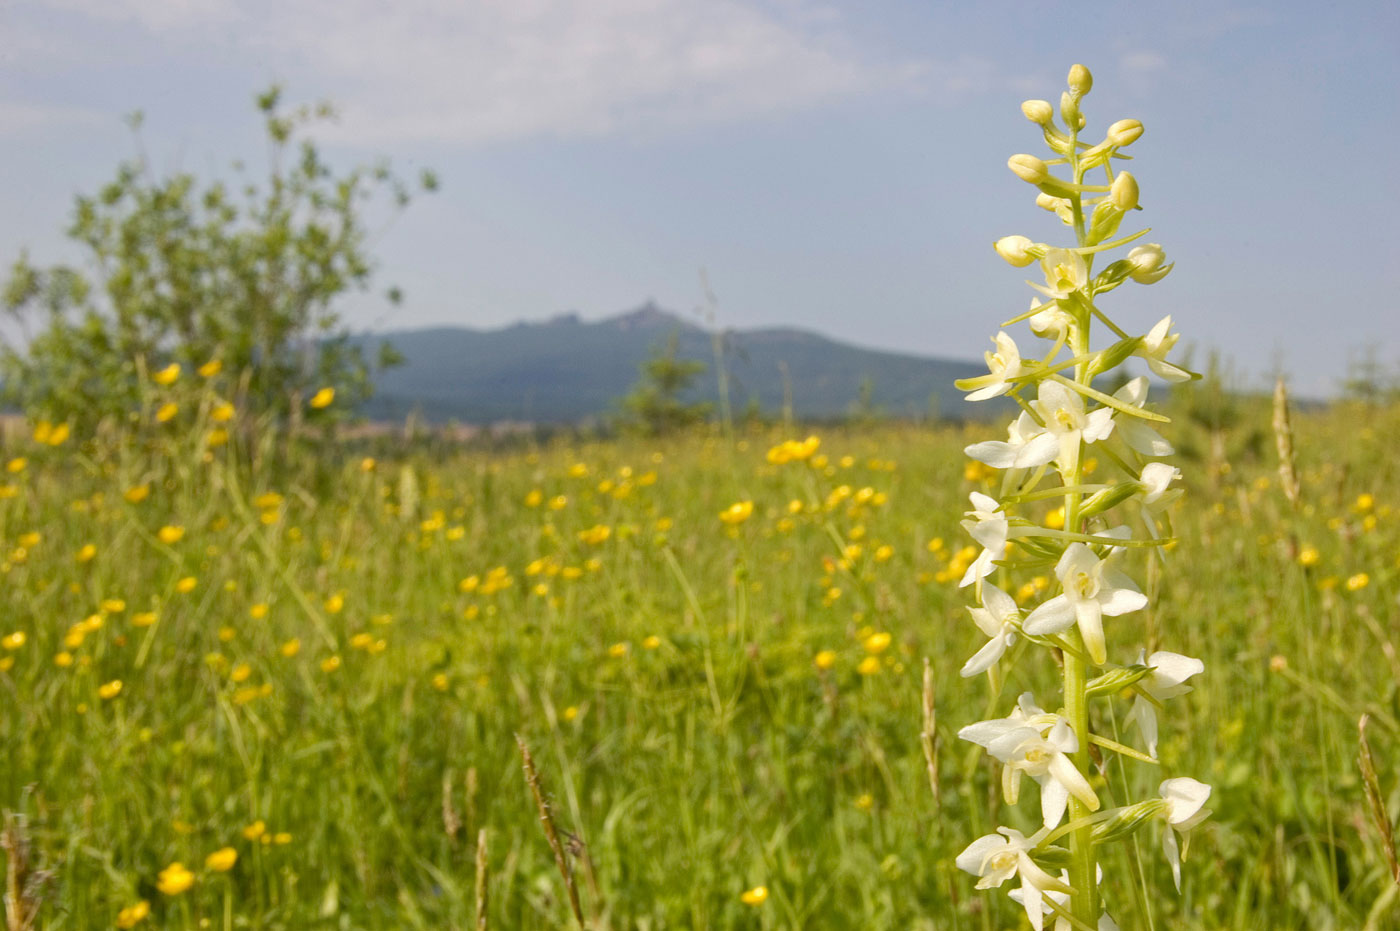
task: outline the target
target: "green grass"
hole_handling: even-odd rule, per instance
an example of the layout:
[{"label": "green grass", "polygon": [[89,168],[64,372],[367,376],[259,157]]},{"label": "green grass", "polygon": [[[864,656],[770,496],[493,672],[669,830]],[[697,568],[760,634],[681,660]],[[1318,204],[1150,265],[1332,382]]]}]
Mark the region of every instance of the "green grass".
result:
[{"label": "green grass", "polygon": [[[951,860],[994,822],[1034,827],[1036,803],[1005,811],[992,765],[954,735],[962,725],[1005,710],[1022,689],[1054,707],[1058,676],[1037,654],[1008,665],[1000,697],[956,672],[981,641],[946,570],[969,491],[962,452],[971,432],[882,428],[822,434],[826,468],[764,461],[778,433],[565,446],[500,454],[421,447],[380,456],[370,472],[347,450],[328,449],[292,468],[223,447],[209,456],[173,427],[166,441],[9,445],[30,460],[0,504],[0,635],[25,632],[0,680],[0,806],[26,815],[36,865],[53,871],[40,926],[55,929],[112,927],[121,908],[149,899],[153,913],[139,928],[474,928],[477,831],[487,831],[491,929],[567,929],[574,921],[519,763],[515,734],[529,741],[560,827],[586,846],[588,865],[575,859],[584,911],[597,929],[1002,929],[1025,921],[1004,891],[976,892]],[[1175,424],[1188,489],[1153,608],[1109,623],[1110,658],[1125,662],[1158,647],[1204,658],[1207,673],[1163,715],[1162,767],[1129,762],[1095,783],[1105,802],[1152,796],[1160,779],[1189,774],[1214,785],[1213,817],[1193,838],[1178,897],[1151,828],[1138,836],[1146,889],[1136,889],[1127,844],[1105,849],[1105,897],[1122,928],[1148,927],[1138,900],[1150,902],[1157,928],[1359,928],[1390,883],[1356,770],[1356,720],[1364,710],[1392,815],[1400,808],[1400,662],[1396,662],[1400,412],[1342,410],[1301,418],[1298,442],[1305,508],[1295,516],[1278,490],[1271,456],[1252,453],[1244,423],[1227,444],[1228,472],[1188,455],[1208,442]],[[936,680],[941,807],[935,804],[920,743],[922,659],[928,657]],[[157,874],[179,860],[200,878],[178,897],[156,891]],[[240,852],[230,873],[205,871],[204,857],[225,845]],[[1096,703],[1096,730],[1111,733],[1127,702]],[[749,499],[753,515],[729,532],[719,512]],[[259,819],[287,843],[248,841],[242,831]],[[490,595],[480,585],[500,565],[513,582]],[[80,646],[64,647],[71,627],[97,613]],[[740,902],[742,891],[763,884],[771,896],[759,907]],[[149,482],[149,498],[131,504],[122,492]],[[837,563],[850,542],[862,547],[847,571]],[[875,655],[864,644],[882,631],[892,643]],[[578,533],[602,525],[608,539],[588,544]],[[1299,545],[1317,548],[1317,564],[1299,565]],[[180,541],[161,543],[163,525],[184,527]],[[275,509],[253,504],[269,490],[284,496]],[[829,671],[813,665],[820,650],[837,653]],[[118,679],[120,695],[103,700],[98,687]],[[1393,906],[1373,927],[1400,927]]]}]

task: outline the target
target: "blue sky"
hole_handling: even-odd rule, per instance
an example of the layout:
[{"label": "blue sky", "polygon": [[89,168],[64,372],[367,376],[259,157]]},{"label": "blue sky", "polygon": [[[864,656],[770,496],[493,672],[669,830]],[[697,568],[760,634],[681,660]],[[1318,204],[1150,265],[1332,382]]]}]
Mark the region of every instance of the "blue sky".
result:
[{"label": "blue sky", "polygon": [[573,310],[594,319],[652,300],[685,313],[702,303],[699,269],[707,269],[722,326],[797,325],[865,345],[953,357],[978,357],[1002,321],[1028,305],[1027,275],[996,258],[991,241],[1014,232],[1056,243],[1064,231],[1004,165],[1008,155],[1044,149],[1018,105],[1029,96],[1057,100],[1069,64],[1085,62],[1097,81],[1085,104],[1089,137],[1124,116],[1142,119],[1147,132],[1131,151],[1146,210],[1137,215],[1178,266],[1160,285],[1122,287],[1101,302],[1125,327],[1144,331],[1167,312],[1199,358],[1217,348],[1253,383],[1281,362],[1301,392],[1330,394],[1352,360],[1372,348],[1385,365],[1400,366],[1400,323],[1392,304],[1400,278],[1395,222],[1400,173],[1385,160],[1400,152],[1400,5],[1207,2],[1125,6],[1044,3],[818,2],[811,0],[300,0],[8,0],[0,9],[0,254],[6,264],[25,247],[41,263],[78,258],[62,236],[75,194],[94,191],[134,149],[122,115],[144,110],[143,144],[156,168],[216,175],[237,157],[256,167],[266,155],[251,96],[276,80],[294,103],[331,99],[342,116],[317,136],[343,165],[385,155],[403,173],[435,168],[444,188],[397,217],[376,241],[381,285],[400,284],[407,301],[391,314],[380,300],[360,296],[344,304],[351,325],[397,328],[449,323],[486,327]]}]

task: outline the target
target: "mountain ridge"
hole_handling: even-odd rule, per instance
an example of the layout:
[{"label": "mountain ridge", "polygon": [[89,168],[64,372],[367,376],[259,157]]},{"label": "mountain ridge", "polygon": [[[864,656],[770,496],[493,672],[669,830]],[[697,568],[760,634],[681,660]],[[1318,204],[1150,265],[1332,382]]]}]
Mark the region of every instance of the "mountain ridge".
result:
[{"label": "mountain ridge", "polygon": [[[714,333],[650,301],[632,310],[596,321],[586,321],[572,311],[540,321],[521,321],[494,329],[441,325],[354,336],[351,340],[373,359],[385,341],[404,358],[404,364],[377,374],[375,394],[363,411],[374,420],[400,419],[414,412],[429,421],[482,424],[505,421],[576,423],[603,418],[617,411],[616,402],[636,384],[640,365],[661,350],[674,333],[680,358],[698,359],[708,366],[686,400],[716,400]],[[810,420],[845,416],[863,396],[881,412],[894,416],[919,418],[934,415],[959,419],[984,416],[991,411],[965,403],[951,382],[986,372],[979,363],[859,347],[796,326],[720,330],[733,407],[737,412],[754,405],[767,414],[779,413],[789,392],[794,416]]]}]

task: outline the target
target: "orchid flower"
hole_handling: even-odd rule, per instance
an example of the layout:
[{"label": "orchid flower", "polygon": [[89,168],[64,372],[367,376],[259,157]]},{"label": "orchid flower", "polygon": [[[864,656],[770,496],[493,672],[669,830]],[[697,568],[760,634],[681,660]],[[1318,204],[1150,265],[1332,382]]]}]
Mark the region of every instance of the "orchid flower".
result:
[{"label": "orchid flower", "polygon": [[968,446],[964,451],[971,458],[997,469],[1020,469],[1037,467],[1051,462],[1055,457],[1059,448],[1058,440],[1041,426],[1028,414],[1023,411],[1017,419],[1009,425],[1007,442],[986,441]]},{"label": "orchid flower", "polygon": [[1187,679],[1204,672],[1204,664],[1201,660],[1166,651],[1154,652],[1149,658],[1143,650],[1139,657],[1138,664],[1154,667],[1153,671],[1135,684],[1135,688],[1150,698],[1137,696],[1128,715],[1128,722],[1137,724],[1147,746],[1148,755],[1155,759],[1157,755],[1158,733],[1156,713],[1153,703],[1149,698],[1160,702],[1189,693],[1193,687],[1184,684]]},{"label": "orchid flower", "polygon": [[1058,714],[1048,714],[1036,707],[1029,693],[1024,693],[1013,716],[968,725],[959,731],[958,737],[983,746],[994,757],[1003,763],[1003,795],[1009,805],[1018,801],[1021,775],[1028,775],[1040,785],[1043,824],[1048,829],[1055,827],[1063,818],[1069,796],[1073,795],[1091,810],[1098,810],[1100,803],[1091,786],[1069,757],[1079,749],[1079,743],[1068,721]]},{"label": "orchid flower", "polygon": [[984,835],[971,843],[955,860],[957,867],[979,878],[975,888],[985,889],[998,887],[1007,880],[1019,875],[1021,882],[1021,901],[1034,931],[1043,931],[1043,895],[1050,892],[1072,895],[1074,890],[1065,882],[1052,876],[1033,861],[1030,854],[1044,835],[1044,830],[1028,837],[1015,829],[999,826],[997,834]]},{"label": "orchid flower", "polygon": [[1146,607],[1147,599],[1131,579],[1111,567],[1116,552],[1101,560],[1087,544],[1076,542],[1069,545],[1054,570],[1062,583],[1063,593],[1048,600],[1033,610],[1023,623],[1023,630],[1031,636],[1043,636],[1062,632],[1077,623],[1086,648],[1092,661],[1100,665],[1106,662],[1106,646],[1102,624],[1102,616],[1119,616]]},{"label": "orchid flower", "polygon": [[1136,354],[1145,360],[1153,373],[1168,382],[1177,383],[1190,380],[1191,373],[1167,361],[1166,356],[1179,340],[1180,334],[1170,333],[1173,318],[1169,315],[1158,322],[1142,339]]},{"label": "orchid flower", "polygon": [[1056,462],[1063,474],[1073,471],[1077,465],[1081,443],[1091,443],[1108,438],[1114,428],[1113,409],[1105,407],[1086,413],[1083,398],[1058,382],[1046,381],[1041,383],[1037,399],[1030,406],[1045,424],[1045,431],[1056,438],[1058,452]]},{"label": "orchid flower", "polygon": [[959,584],[963,587],[990,574],[994,568],[994,561],[1004,556],[1009,528],[1008,521],[998,502],[984,494],[974,492],[969,495],[974,509],[966,513],[975,520],[964,520],[962,525],[976,541],[983,546],[983,550],[969,566]]},{"label": "orchid flower", "polygon": [[[1119,434],[1130,448],[1145,456],[1158,457],[1171,455],[1174,451],[1172,445],[1144,420],[1138,417],[1124,416],[1117,419],[1120,425]],[[1148,379],[1143,375],[1129,381],[1112,396],[1130,407],[1141,408],[1146,400],[1148,389]]]},{"label": "orchid flower", "polygon": [[966,401],[976,401],[990,399],[1007,393],[1014,386],[1011,380],[1025,373],[1019,350],[1012,337],[1002,331],[995,336],[993,341],[997,348],[995,352],[988,352],[984,354],[990,374],[969,379],[968,383],[979,386],[975,390],[965,396]]},{"label": "orchid flower", "polygon": [[1181,856],[1176,835],[1181,833],[1183,840],[1189,839],[1189,832],[1206,819],[1212,811],[1202,808],[1212,791],[1211,787],[1189,777],[1179,777],[1163,781],[1159,787],[1159,792],[1167,804],[1163,814],[1165,823],[1162,829],[1161,842],[1164,854],[1172,870],[1174,880],[1178,893],[1181,887]]},{"label": "orchid flower", "polygon": [[[1048,891],[1042,894],[1044,898],[1052,901],[1064,911],[1068,911],[1069,901],[1069,896],[1063,893],[1052,891]],[[1097,931],[1120,931],[1119,927],[1113,919],[1105,912],[1100,917],[1097,927]],[[1072,923],[1065,917],[1058,913],[1051,931],[1072,931]],[[1024,897],[1020,889],[1009,890],[1008,897],[1019,904],[1024,904]],[[1061,880],[1068,883],[1068,874],[1067,870],[1061,870]],[[1098,881],[1102,881],[1102,867],[1097,869]]]},{"label": "orchid flower", "polygon": [[1053,300],[1068,298],[1071,294],[1084,288],[1088,282],[1088,267],[1083,257],[1076,252],[1066,249],[1051,248],[1047,250],[1040,263],[1046,277],[1047,284],[1043,286],[1028,281],[1031,287]]},{"label": "orchid flower", "polygon": [[985,582],[982,587],[982,607],[969,607],[968,610],[979,629],[989,637],[989,641],[966,662],[960,671],[961,676],[970,677],[985,671],[997,663],[1009,646],[1015,641],[1021,614],[1011,596],[995,586]]}]

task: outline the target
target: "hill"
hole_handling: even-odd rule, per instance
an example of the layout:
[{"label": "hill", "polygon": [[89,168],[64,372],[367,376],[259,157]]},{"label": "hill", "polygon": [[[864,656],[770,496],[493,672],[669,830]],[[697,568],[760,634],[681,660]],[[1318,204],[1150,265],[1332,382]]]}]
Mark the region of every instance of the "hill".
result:
[{"label": "hill", "polygon": [[[364,412],[373,419],[400,419],[414,410],[432,422],[488,423],[511,420],[546,423],[577,422],[606,415],[637,380],[639,366],[676,334],[681,358],[701,359],[709,367],[697,386],[694,399],[714,399],[717,394],[712,333],[650,304],[631,312],[591,323],[569,313],[541,323],[521,323],[495,330],[447,327],[391,332],[356,338],[371,358],[386,340],[405,358],[404,364],[378,375],[375,396]],[[982,364],[857,348],[802,329],[725,330],[723,337],[732,403],[737,413],[753,402],[770,415],[782,411],[785,396],[784,371],[789,382],[794,415],[805,420],[846,416],[868,382],[870,402],[883,413],[903,417],[967,417],[974,413],[951,384],[955,379],[985,373]]]}]

